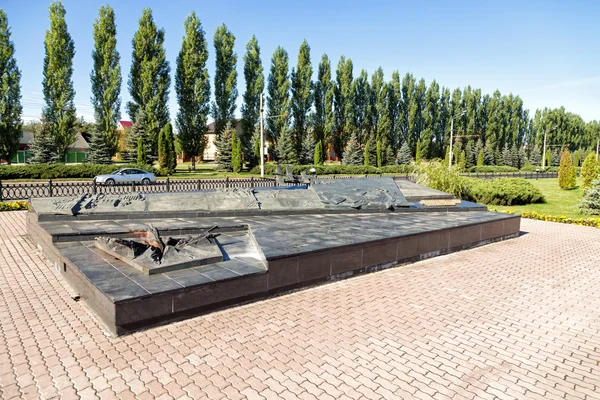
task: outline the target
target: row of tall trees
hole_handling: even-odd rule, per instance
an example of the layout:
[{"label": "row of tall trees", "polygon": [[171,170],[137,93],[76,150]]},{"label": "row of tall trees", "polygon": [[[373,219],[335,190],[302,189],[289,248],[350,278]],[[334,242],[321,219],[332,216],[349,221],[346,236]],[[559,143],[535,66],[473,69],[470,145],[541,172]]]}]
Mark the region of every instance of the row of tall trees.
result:
[{"label": "row of tall trees", "polygon": [[[341,56],[335,67],[325,53],[314,67],[310,45],[303,40],[295,62],[280,45],[272,55],[266,85],[266,134],[273,156],[285,162],[323,162],[331,146],[338,157],[343,157],[349,143],[356,148],[352,154],[373,153],[377,164],[390,163],[401,153],[416,158],[445,158],[452,126],[456,139],[456,159],[464,151],[473,164],[482,152],[485,164],[503,161],[507,151],[517,153],[525,151],[527,157],[542,145],[545,132],[550,147],[566,146],[573,150],[590,148],[600,134],[600,124],[595,121],[588,123],[561,108],[539,110],[531,117],[520,96],[482,93],[478,88],[451,89],[440,85],[434,80],[428,84],[409,73],[402,76],[395,70],[388,78],[380,67],[370,75],[365,70],[355,71],[352,59]],[[219,143],[230,143],[219,138],[229,124],[238,135],[242,154],[247,161],[256,164],[259,150],[256,134],[260,115],[260,97],[265,91],[265,79],[258,40],[253,36],[247,44],[243,60],[244,87],[240,130],[236,130],[235,111],[238,96],[236,38],[224,23],[215,30],[213,41],[216,64],[213,84],[214,100],[211,104],[211,81],[207,69],[208,41],[199,18],[192,12],[184,21],[185,33],[176,62],[175,91],[179,108],[174,120],[183,152],[193,160],[204,152],[208,119],[212,115]],[[125,107],[134,125],[125,158],[135,161],[139,143],[143,143],[149,161],[159,159],[159,134],[171,121],[168,105],[171,81],[171,69],[164,47],[165,31],[155,24],[151,9],[144,9],[132,41],[132,59],[127,85],[131,98]],[[66,11],[59,0],[50,4],[50,27],[45,36],[43,127],[37,130],[33,147],[35,160],[42,162],[61,160],[75,137],[76,117],[72,77],[75,49],[65,21]],[[95,120],[90,155],[90,161],[105,162],[119,150],[119,138],[115,132],[121,109],[121,70],[114,10],[109,6],[102,6],[93,27],[93,69],[90,75]],[[17,68],[6,15],[0,9],[0,53],[1,101],[9,106],[0,107],[0,157],[7,159],[15,152],[15,132],[20,131],[20,72]]]}]

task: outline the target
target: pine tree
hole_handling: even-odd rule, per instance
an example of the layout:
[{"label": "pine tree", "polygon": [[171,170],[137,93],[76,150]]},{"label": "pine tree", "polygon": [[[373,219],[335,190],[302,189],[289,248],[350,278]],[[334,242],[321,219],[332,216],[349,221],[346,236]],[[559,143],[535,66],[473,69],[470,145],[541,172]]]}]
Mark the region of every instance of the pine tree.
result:
[{"label": "pine tree", "polygon": [[243,162],[242,145],[241,141],[236,133],[232,133],[232,141],[231,145],[232,151],[232,169],[234,173],[238,173],[242,171]]},{"label": "pine tree", "polygon": [[294,144],[289,128],[285,128],[280,134],[277,144],[278,163],[283,164],[293,165],[298,163],[297,153]]},{"label": "pine tree", "polygon": [[[148,145],[147,137],[148,127],[148,120],[144,111],[140,109],[137,115],[134,123],[125,140],[126,147],[125,151],[123,155],[125,161],[133,163],[137,162],[137,150],[139,138],[142,137],[144,142],[147,147]],[[148,152],[146,148],[146,155]]]},{"label": "pine tree", "polygon": [[262,62],[260,56],[260,49],[256,37],[252,36],[246,47],[246,53],[244,56],[244,65],[245,91],[243,95],[243,104],[241,108],[242,139],[244,151],[248,159],[251,159],[252,150],[251,146],[253,145],[252,139],[259,123],[260,113],[260,97],[264,89],[264,76]]},{"label": "pine tree", "polygon": [[18,151],[22,125],[21,122],[22,111],[20,86],[21,72],[18,68],[14,55],[15,51],[13,42],[10,39],[10,31],[6,13],[0,8],[0,160],[5,159],[9,164],[12,158]]},{"label": "pine tree", "polygon": [[235,128],[235,117],[236,101],[238,96],[237,85],[237,73],[236,69],[237,59],[237,55],[234,51],[235,37],[227,28],[224,23],[215,30],[214,39],[215,55],[216,59],[214,84],[215,88],[215,100],[212,104],[212,114],[215,121],[215,131],[218,137],[223,131],[230,121]]},{"label": "pine tree", "polygon": [[105,142],[106,138],[103,131],[102,133],[96,125],[93,130],[89,149],[87,157],[86,162],[94,164],[110,164],[112,156],[110,146]]},{"label": "pine tree", "polygon": [[138,138],[137,147],[137,156],[136,161],[138,166],[143,166],[148,164],[148,159],[145,145],[143,136],[139,136]]},{"label": "pine tree", "polygon": [[320,147],[322,152],[320,158],[323,162],[325,160],[327,151],[332,139],[332,134],[335,123],[335,115],[333,110],[334,85],[331,79],[331,67],[330,62],[326,54],[324,54],[319,65],[318,74],[318,78],[315,83],[314,92],[314,105],[315,109],[314,116],[314,124],[313,135],[315,135],[315,142],[322,143]]},{"label": "pine tree", "polygon": [[483,150],[480,150],[477,157],[477,167],[484,166],[484,154]]},{"label": "pine tree", "polygon": [[306,138],[309,119],[309,113],[312,106],[313,93],[312,92],[312,68],[310,54],[310,47],[305,39],[299,48],[297,67],[292,69],[291,78],[291,112],[293,119],[292,139],[299,157],[302,150],[302,146]]},{"label": "pine tree", "polygon": [[59,161],[52,132],[52,125],[42,118],[41,122],[34,125],[33,130],[33,141],[30,146],[30,162],[33,164],[42,164],[55,163]]},{"label": "pine tree", "polygon": [[348,141],[345,148],[343,155],[342,163],[345,165],[363,165],[363,152],[360,145],[358,141],[356,132],[354,132]]},{"label": "pine tree", "polygon": [[568,149],[564,149],[561,156],[559,172],[558,173],[558,182],[561,189],[565,190],[576,187],[576,174],[575,167],[573,167],[572,162],[571,155]]},{"label": "pine tree", "polygon": [[267,115],[277,118],[269,118],[267,121],[266,131],[267,139],[271,143],[277,145],[280,134],[288,129],[290,102],[289,94],[291,82],[290,82],[288,68],[288,53],[279,45],[272,57],[271,62],[270,73],[268,78],[267,97]]},{"label": "pine tree", "polygon": [[[99,16],[95,21],[93,26],[94,48],[92,53],[93,69],[90,75],[92,90],[92,96],[91,100],[94,110],[96,129],[102,140],[91,141],[90,151],[102,155],[98,158],[95,154],[92,158],[106,159],[104,154],[108,149],[109,159],[117,153],[119,145],[119,134],[116,130],[118,122],[122,116],[120,111],[121,103],[120,93],[122,80],[121,76],[120,55],[116,48],[116,28],[114,11],[109,5],[99,7]],[[94,149],[94,145],[101,145],[102,149]]]},{"label": "pine tree", "polygon": [[132,101],[128,102],[126,107],[132,121],[136,122],[138,111],[142,109],[147,120],[145,124],[148,156],[153,160],[157,155],[157,146],[159,131],[170,121],[168,104],[170,83],[170,66],[167,60],[164,45],[165,29],[158,29],[154,22],[151,9],[146,7],[138,21],[139,26],[132,41],[132,59],[129,77],[128,86]]},{"label": "pine tree", "polygon": [[410,148],[407,142],[408,141],[404,141],[399,151],[397,160],[397,164],[402,165],[406,165],[410,164]]},{"label": "pine tree", "polygon": [[313,164],[316,165],[323,165],[324,161],[323,160],[323,151],[322,147],[323,143],[322,141],[317,141],[316,143],[313,160]]},{"label": "pine tree", "polygon": [[179,109],[176,119],[176,125],[178,129],[178,136],[182,149],[186,156],[191,158],[192,167],[195,171],[196,157],[202,155],[207,144],[206,134],[208,117],[210,110],[210,82],[206,64],[208,58],[207,41],[199,19],[193,11],[192,13],[186,17],[184,24],[185,34],[182,41],[182,45],[176,63],[175,87]]},{"label": "pine tree", "polygon": [[50,22],[50,28],[46,31],[45,40],[45,55],[43,67],[43,90],[44,100],[43,117],[50,126],[54,143],[53,147],[57,153],[54,158],[58,161],[64,161],[65,156],[68,148],[75,140],[76,133],[75,128],[76,112],[74,102],[75,92],[72,79],[73,71],[73,59],[75,52],[73,40],[67,30],[65,19],[66,11],[60,1],[55,1],[49,6]]},{"label": "pine tree", "polygon": [[233,171],[232,159],[233,155],[232,154],[233,151],[232,146],[232,136],[237,134],[232,130],[231,123],[228,123],[218,139],[217,140],[217,148],[218,152],[217,157],[217,163],[220,169],[226,171]]},{"label": "pine tree", "polygon": [[598,179],[599,176],[598,171],[598,167],[595,154],[590,152],[586,157],[582,166],[581,171],[581,175],[582,181],[581,188],[583,189],[590,188],[594,180]]}]

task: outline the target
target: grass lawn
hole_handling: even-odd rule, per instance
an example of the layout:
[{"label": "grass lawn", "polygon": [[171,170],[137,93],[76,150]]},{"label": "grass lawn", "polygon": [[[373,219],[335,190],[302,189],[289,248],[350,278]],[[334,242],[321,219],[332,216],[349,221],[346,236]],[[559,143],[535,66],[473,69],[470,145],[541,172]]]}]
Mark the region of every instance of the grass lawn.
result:
[{"label": "grass lawn", "polygon": [[[582,218],[589,217],[578,212],[578,206],[584,193],[579,187],[569,190],[562,190],[558,185],[558,179],[554,178],[547,178],[536,180],[527,180],[539,188],[546,198],[546,203],[523,205],[525,206],[489,206],[490,209],[500,211],[507,210],[511,210],[519,213],[524,212],[535,212],[548,215],[557,216],[563,216],[573,218]],[[577,183],[581,184],[581,179],[578,178]]]}]

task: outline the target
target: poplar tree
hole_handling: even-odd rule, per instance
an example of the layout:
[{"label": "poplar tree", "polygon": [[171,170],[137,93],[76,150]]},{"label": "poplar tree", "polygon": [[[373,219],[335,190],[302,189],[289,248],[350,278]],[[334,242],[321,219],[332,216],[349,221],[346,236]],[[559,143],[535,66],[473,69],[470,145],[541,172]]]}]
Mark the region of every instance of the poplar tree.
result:
[{"label": "poplar tree", "polygon": [[90,144],[90,151],[94,152],[97,145],[101,147],[97,152],[100,162],[105,156],[106,149],[109,154],[109,159],[117,153],[119,144],[119,133],[115,130],[121,117],[120,109],[121,105],[120,93],[122,80],[121,75],[120,56],[116,48],[116,28],[114,11],[109,5],[100,7],[99,14],[93,25],[94,48],[92,52],[93,69],[90,75],[92,90],[91,100],[94,110],[97,139]]},{"label": "poplar tree", "polygon": [[208,116],[210,111],[210,85],[209,76],[206,64],[208,57],[207,43],[201,22],[193,11],[184,21],[185,35],[182,40],[182,45],[176,63],[175,89],[179,106],[179,110],[176,119],[176,124],[179,133],[178,137],[183,151],[187,157],[191,157],[192,169],[195,170],[196,162],[196,157],[202,155],[207,143],[206,133]]},{"label": "poplar tree", "polygon": [[[324,53],[319,64],[318,77],[314,89],[314,104],[315,108],[314,119],[314,128],[313,132],[316,145],[320,149],[322,153],[319,160],[325,160],[335,123],[335,116],[333,109],[334,85],[331,78],[331,67],[329,59]],[[315,153],[315,160],[317,160],[317,156]]]},{"label": "poplar tree", "polygon": [[276,146],[279,136],[283,131],[288,129],[290,102],[289,94],[291,85],[288,70],[288,53],[280,46],[278,46],[271,59],[270,73],[268,78],[267,97],[267,116],[276,117],[267,119],[267,137],[270,142]]},{"label": "poplar tree", "polygon": [[436,137],[435,133],[439,118],[439,101],[440,97],[439,90],[439,86],[435,80],[431,82],[425,96],[425,106],[423,111],[424,125],[424,129],[422,133],[422,152],[425,158],[432,158],[434,155],[434,137]]},{"label": "poplar tree", "polygon": [[144,143],[144,138],[141,136],[138,137],[137,148],[137,156],[136,160],[138,166],[143,166],[148,164],[148,159],[146,149],[146,147]]},{"label": "poplar tree", "polygon": [[13,42],[10,39],[10,30],[6,13],[0,8],[0,160],[3,159],[10,163],[12,158],[18,151],[22,126],[21,121],[22,111],[20,85],[21,73],[17,65],[14,55],[15,51]]},{"label": "poplar tree", "polygon": [[238,96],[237,83],[237,73],[236,69],[237,59],[237,55],[234,51],[235,37],[228,29],[224,23],[216,29],[214,36],[214,43],[216,63],[215,66],[214,90],[215,100],[212,104],[212,113],[215,123],[215,131],[218,137],[223,131],[229,122],[231,123],[234,131],[236,124],[235,117],[236,101]]},{"label": "poplar tree", "polygon": [[334,93],[335,125],[335,134],[333,138],[333,145],[335,153],[339,156],[342,152],[346,150],[346,144],[351,132],[354,102],[352,93],[353,71],[353,64],[351,59],[347,59],[343,56],[341,56],[336,69],[336,81]]},{"label": "poplar tree", "polygon": [[49,8],[50,22],[50,27],[46,32],[44,45],[45,49],[45,55],[43,67],[43,92],[45,104],[43,110],[43,117],[50,126],[57,161],[64,161],[68,147],[75,141],[76,133],[75,129],[76,111],[74,103],[75,92],[72,80],[73,70],[74,42],[68,32],[65,18],[66,12],[61,2],[57,1],[51,4]]},{"label": "poplar tree", "polygon": [[351,99],[353,107],[352,106],[350,130],[357,132],[357,139],[359,143],[364,144],[368,141],[370,133],[373,131],[372,120],[372,96],[371,87],[369,83],[367,71],[363,69],[357,78],[352,82],[351,89]]},{"label": "poplar tree", "polygon": [[249,160],[251,160],[252,146],[252,139],[259,123],[260,115],[260,97],[264,89],[264,76],[262,62],[260,56],[260,49],[256,37],[252,36],[246,47],[246,53],[244,56],[244,75],[246,88],[243,97],[243,104],[241,108],[242,122],[242,134],[241,138],[243,150]]},{"label": "poplar tree", "polygon": [[163,45],[165,33],[164,29],[158,29],[153,19],[151,8],[145,8],[139,21],[139,27],[132,40],[132,59],[129,77],[128,86],[132,101],[128,102],[126,107],[132,121],[136,121],[138,110],[143,110],[147,119],[145,125],[148,143],[148,153],[153,159],[157,154],[157,140],[160,129],[170,121],[168,105],[170,81],[170,66],[166,58],[166,53]]},{"label": "poplar tree", "polygon": [[309,113],[312,106],[312,98],[313,98],[311,77],[313,72],[310,55],[310,47],[305,39],[299,48],[297,67],[292,69],[291,78],[291,111],[293,119],[292,139],[299,159],[301,159],[302,146],[306,138],[309,118]]}]

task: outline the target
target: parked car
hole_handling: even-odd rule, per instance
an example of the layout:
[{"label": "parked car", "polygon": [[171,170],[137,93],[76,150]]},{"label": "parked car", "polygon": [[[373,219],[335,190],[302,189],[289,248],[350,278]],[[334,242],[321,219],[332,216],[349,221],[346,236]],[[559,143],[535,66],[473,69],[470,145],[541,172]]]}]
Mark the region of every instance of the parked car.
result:
[{"label": "parked car", "polygon": [[94,178],[97,183],[108,185],[134,183],[140,183],[146,185],[156,182],[156,174],[139,169],[133,168],[122,168],[110,174],[100,175]]}]

